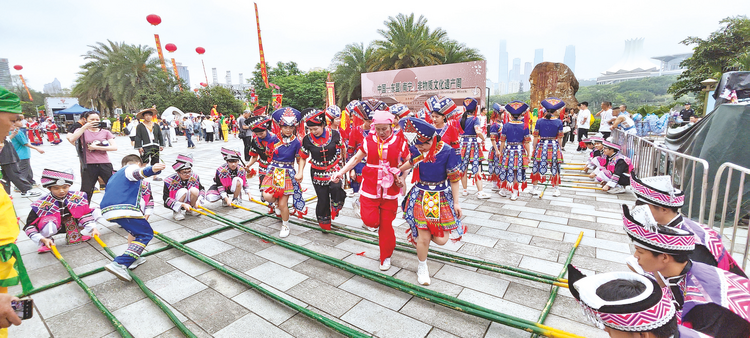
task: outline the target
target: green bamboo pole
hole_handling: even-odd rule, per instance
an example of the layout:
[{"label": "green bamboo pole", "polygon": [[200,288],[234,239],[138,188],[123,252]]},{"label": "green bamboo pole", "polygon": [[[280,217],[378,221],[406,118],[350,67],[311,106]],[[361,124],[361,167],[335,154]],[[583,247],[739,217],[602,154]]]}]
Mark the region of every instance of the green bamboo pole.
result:
[{"label": "green bamboo pole", "polygon": [[[184,335],[189,338],[197,338],[197,336],[188,329],[174,314],[166,305],[151,292],[140,279],[131,270],[127,270],[133,280],[146,295],[150,299],[161,309]],[[114,259],[116,256],[112,251],[98,236],[94,236],[94,238],[107,253]]]},{"label": "green bamboo pole", "polygon": [[[72,276],[59,281],[48,284],[34,289],[27,293],[22,293],[15,296],[21,298],[47,290],[73,281]],[[186,244],[212,235],[234,227],[228,225],[223,227],[222,227],[200,235],[181,241],[180,244]],[[77,275],[80,279],[100,272],[104,271],[103,266]],[[167,246],[157,249],[149,251],[141,256],[149,256],[173,248],[168,245]],[[263,216],[256,216],[243,222],[250,222],[262,217]]]},{"label": "green bamboo pole", "polygon": [[[557,296],[559,288],[558,286],[553,286],[550,296],[544,308],[541,313],[539,318],[537,322],[543,324],[545,321]],[[561,278],[567,273],[567,269],[585,233],[581,231],[574,245],[571,249],[562,270],[558,276]],[[536,335],[532,335],[532,337],[536,337]]]},{"label": "green bamboo pole", "polygon": [[89,297],[97,308],[104,314],[123,338],[132,338],[132,336],[122,324],[101,302],[98,298],[82,280],[78,277],[70,266],[60,254],[55,245],[51,248],[54,255],[62,264],[66,269],[70,275]]},{"label": "green bamboo pole", "polygon": [[217,215],[210,215],[203,213],[208,217],[229,225],[233,225],[238,229],[245,231],[267,241],[352,273],[371,280],[443,306],[526,331],[552,337],[581,337],[564,331],[539,324],[535,322],[515,317],[479,306],[475,304],[397,279],[387,275],[357,266],[285,241],[247,227]]},{"label": "green bamboo pole", "polygon": [[369,337],[369,336],[356,330],[339,323],[328,318],[296,304],[284,298],[279,296],[256,284],[236,273],[228,269],[221,264],[212,259],[207,257],[200,253],[183,245],[164,235],[155,232],[155,237],[169,244],[195,258],[238,280],[271,298],[282,303],[287,306],[306,315],[311,318],[336,331],[349,337]]},{"label": "green bamboo pole", "polygon": [[[486,261],[449,253],[431,249],[428,251],[434,254],[428,256],[428,257],[449,262],[476,267],[482,269],[512,276],[531,280],[549,284],[553,284],[553,282],[564,283],[568,280],[549,275],[519,268]],[[340,225],[332,224],[335,228],[360,235],[377,239],[378,235],[344,227]],[[342,236],[339,232],[330,231],[322,229],[318,226],[311,226],[290,219],[291,223],[327,233]],[[408,252],[412,252],[414,249],[406,250],[402,248],[410,248],[414,246],[410,244],[396,241],[397,245],[396,250]],[[237,207],[266,217],[278,218],[278,216],[263,213],[241,206]],[[369,242],[357,238],[347,237],[356,240],[372,244],[378,245],[377,243]],[[314,223],[312,219],[305,217],[304,220]],[[539,279],[548,280],[549,282],[537,280]],[[463,263],[468,262],[473,263],[473,265]]]}]

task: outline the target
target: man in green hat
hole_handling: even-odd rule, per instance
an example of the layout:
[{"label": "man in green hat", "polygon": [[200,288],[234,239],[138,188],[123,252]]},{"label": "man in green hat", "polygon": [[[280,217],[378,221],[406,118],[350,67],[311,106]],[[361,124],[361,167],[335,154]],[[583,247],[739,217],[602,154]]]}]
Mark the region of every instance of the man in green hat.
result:
[{"label": "man in green hat", "polygon": [[[7,287],[17,285],[20,280],[26,293],[33,288],[23,265],[20,253],[16,245],[14,244],[19,233],[19,227],[13,205],[8,195],[4,190],[0,188],[0,328],[0,338],[4,338],[8,335],[6,327],[12,324],[20,325],[21,321],[10,306],[11,301],[18,299],[7,294]],[[20,101],[17,95],[10,92],[4,88],[0,87],[0,134],[4,138],[8,135],[11,128],[18,115],[22,113]]]}]

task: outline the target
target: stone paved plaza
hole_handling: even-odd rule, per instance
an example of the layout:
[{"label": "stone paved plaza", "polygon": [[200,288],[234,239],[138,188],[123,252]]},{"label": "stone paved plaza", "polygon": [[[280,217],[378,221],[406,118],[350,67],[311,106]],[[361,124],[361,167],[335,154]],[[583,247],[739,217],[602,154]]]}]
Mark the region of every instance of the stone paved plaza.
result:
[{"label": "stone paved plaza", "polygon": [[[349,273],[236,230],[227,230],[186,245],[221,263],[267,289],[311,310],[378,337],[530,337],[528,333],[442,307]],[[442,249],[463,255],[558,276],[579,232],[584,231],[583,240],[572,262],[589,274],[627,269],[623,262],[633,249],[622,229],[619,205],[634,200],[630,194],[610,195],[600,191],[562,188],[563,196],[553,197],[549,189],[542,199],[524,194],[515,202],[494,193],[490,200],[478,200],[473,185],[461,201],[468,232],[460,243],[447,245]],[[268,298],[176,249],[170,249],[151,256],[135,272],[155,294],[171,306],[173,312],[199,337],[333,337],[340,335],[324,326]],[[551,286],[461,265],[428,260],[432,282],[428,288],[501,312],[533,321],[537,320],[549,296]],[[34,317],[9,331],[11,337],[117,337],[118,333],[77,284],[69,283],[32,296],[36,306]],[[133,283],[124,283],[105,271],[82,279],[135,337],[181,337],[181,333],[161,310]],[[379,252],[376,246],[292,225],[292,233],[286,240],[315,251],[377,271]],[[204,216],[190,216],[178,223],[162,203],[163,182],[152,182],[157,207],[149,220],[155,230],[177,240],[183,240],[217,228],[221,224]],[[545,324],[586,337],[607,337],[606,333],[590,325],[567,289],[562,289]],[[18,245],[34,286],[39,287],[68,277],[67,272],[52,254],[37,254],[35,245],[21,232]],[[95,241],[73,246],[64,245],[64,236],[58,235],[59,251],[78,274],[106,265],[111,260]],[[219,147],[226,146],[241,149],[243,142],[230,136],[230,142],[197,143],[197,149],[190,150],[196,159],[195,170],[208,188],[216,167],[222,163]],[[44,167],[78,169],[78,160],[73,146],[66,142],[57,146],[44,145],[45,154],[32,153],[32,164],[37,181]],[[416,256],[396,251],[388,275],[416,284]],[[102,238],[118,255],[125,250],[127,233],[114,223],[101,229]],[[207,207],[237,222],[256,216],[245,210],[225,208],[214,202]],[[277,237],[281,221],[265,217],[247,225]],[[162,153],[169,175],[177,152],[187,152],[185,139],[181,137],[179,142]],[[134,153],[127,137],[117,137],[119,151],[109,154],[116,170],[123,155]],[[361,230],[361,221],[354,216],[348,199],[342,216],[334,221]],[[16,210],[23,223],[30,209],[31,199],[23,198],[16,191],[13,195]],[[399,215],[394,225],[398,241],[405,241],[406,224]],[[583,162],[583,154],[568,150],[565,155],[568,162]],[[313,195],[308,168],[305,173],[306,198]],[[165,247],[164,243],[154,239],[145,250]],[[245,201],[244,206],[266,212],[268,208]],[[308,203],[309,216],[315,217],[313,201]],[[92,205],[98,204],[103,194],[95,193]],[[9,290],[13,295],[21,292],[20,285]],[[80,188],[80,176],[72,188]],[[249,183],[257,187],[257,177]]]}]

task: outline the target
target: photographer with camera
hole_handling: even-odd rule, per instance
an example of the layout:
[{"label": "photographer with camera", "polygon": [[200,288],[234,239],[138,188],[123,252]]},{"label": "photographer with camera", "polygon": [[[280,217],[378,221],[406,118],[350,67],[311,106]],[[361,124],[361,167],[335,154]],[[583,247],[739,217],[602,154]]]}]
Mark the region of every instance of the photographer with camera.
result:
[{"label": "photographer with camera", "polygon": [[94,188],[94,186],[100,177],[106,186],[106,184],[113,173],[113,167],[109,159],[107,151],[117,151],[117,147],[115,141],[115,137],[109,130],[102,129],[99,112],[93,111],[87,111],[82,114],[81,119],[85,119],[85,124],[67,136],[68,140],[73,143],[80,139],[81,152],[81,191],[85,192],[90,203]]}]

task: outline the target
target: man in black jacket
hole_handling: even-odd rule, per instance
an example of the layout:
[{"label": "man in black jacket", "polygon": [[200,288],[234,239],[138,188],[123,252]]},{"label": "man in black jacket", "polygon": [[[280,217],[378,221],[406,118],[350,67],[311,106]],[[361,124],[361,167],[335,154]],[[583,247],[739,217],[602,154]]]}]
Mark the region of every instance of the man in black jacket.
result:
[{"label": "man in black jacket", "polygon": [[[136,116],[136,118],[143,121],[143,123],[137,125],[134,148],[139,150],[141,157],[142,163],[150,163],[151,166],[159,162],[159,152],[164,150],[164,141],[159,126],[155,125],[153,121],[153,118],[156,113],[156,108],[150,108],[140,111]],[[155,181],[161,181],[162,179],[155,175],[153,179]]]}]

